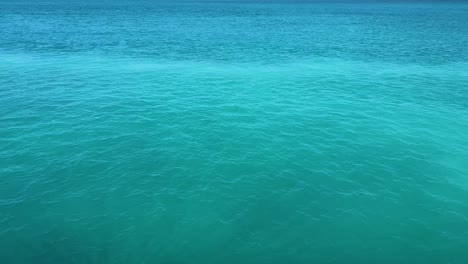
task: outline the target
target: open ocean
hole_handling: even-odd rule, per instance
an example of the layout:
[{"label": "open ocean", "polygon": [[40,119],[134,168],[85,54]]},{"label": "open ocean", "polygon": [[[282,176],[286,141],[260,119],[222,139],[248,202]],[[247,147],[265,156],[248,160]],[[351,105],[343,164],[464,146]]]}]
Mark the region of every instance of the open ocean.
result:
[{"label": "open ocean", "polygon": [[188,264],[359,263],[408,263],[468,264],[468,3],[330,3],[239,1],[178,2],[68,1],[0,0],[0,264],[122,263]]}]

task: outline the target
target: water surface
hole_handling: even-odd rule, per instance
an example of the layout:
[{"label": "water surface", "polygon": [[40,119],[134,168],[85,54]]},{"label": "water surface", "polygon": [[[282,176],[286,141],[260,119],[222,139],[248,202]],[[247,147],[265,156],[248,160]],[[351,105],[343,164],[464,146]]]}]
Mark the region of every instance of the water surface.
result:
[{"label": "water surface", "polygon": [[360,4],[193,2],[175,4],[166,2],[79,2],[20,2],[0,2],[0,263],[151,263],[174,264],[199,263],[467,263],[468,259],[468,53],[468,6],[464,4]]}]

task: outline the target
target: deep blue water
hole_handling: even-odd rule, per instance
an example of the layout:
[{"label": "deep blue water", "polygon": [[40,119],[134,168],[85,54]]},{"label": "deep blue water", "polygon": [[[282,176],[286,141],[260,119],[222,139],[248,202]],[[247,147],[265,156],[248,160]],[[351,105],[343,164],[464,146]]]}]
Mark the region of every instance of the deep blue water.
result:
[{"label": "deep blue water", "polygon": [[468,4],[459,3],[355,3],[229,2],[82,2],[0,1],[0,263],[160,263],[165,264],[222,263],[468,263]]}]

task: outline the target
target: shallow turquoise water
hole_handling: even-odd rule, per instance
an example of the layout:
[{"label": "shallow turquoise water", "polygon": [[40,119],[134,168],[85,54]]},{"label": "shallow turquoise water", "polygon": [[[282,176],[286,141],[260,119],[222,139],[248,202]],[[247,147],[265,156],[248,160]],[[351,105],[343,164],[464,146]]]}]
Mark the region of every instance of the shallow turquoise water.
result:
[{"label": "shallow turquoise water", "polygon": [[40,3],[0,1],[0,263],[439,263],[468,263],[468,4],[388,4],[220,3],[213,2],[176,4],[141,2],[136,5],[110,1],[99,4],[55,2]]}]

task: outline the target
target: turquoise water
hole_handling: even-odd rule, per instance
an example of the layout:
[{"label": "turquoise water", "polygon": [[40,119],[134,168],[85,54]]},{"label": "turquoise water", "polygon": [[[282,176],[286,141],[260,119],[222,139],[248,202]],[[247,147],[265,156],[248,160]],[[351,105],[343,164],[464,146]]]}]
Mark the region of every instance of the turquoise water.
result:
[{"label": "turquoise water", "polygon": [[65,2],[0,2],[0,263],[151,263],[174,264],[203,263],[468,263],[468,4],[344,4],[196,2],[178,4],[142,2],[135,4],[114,1],[69,3]]}]

